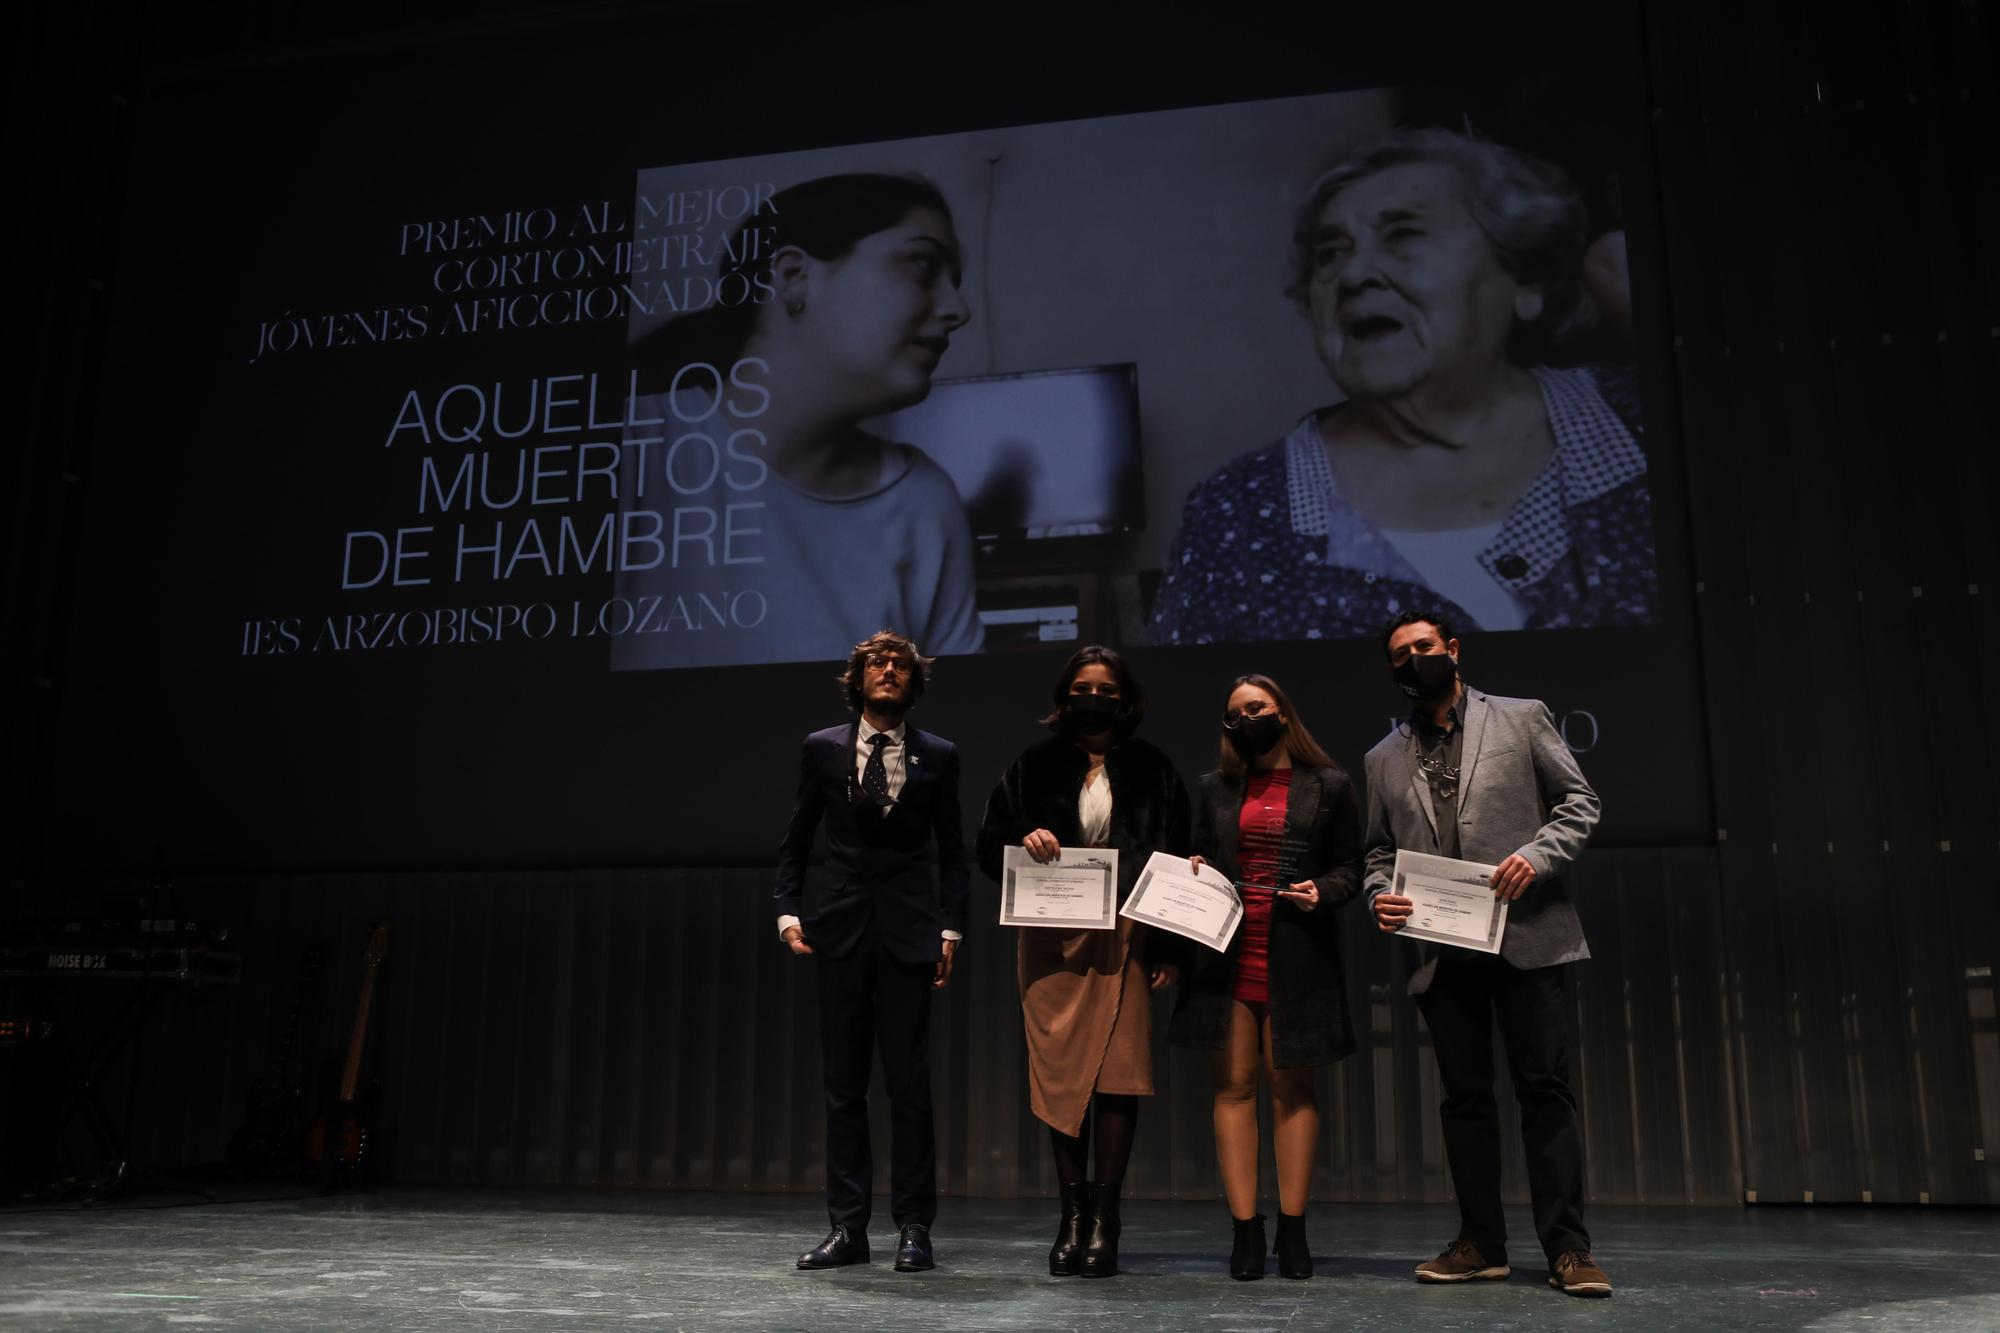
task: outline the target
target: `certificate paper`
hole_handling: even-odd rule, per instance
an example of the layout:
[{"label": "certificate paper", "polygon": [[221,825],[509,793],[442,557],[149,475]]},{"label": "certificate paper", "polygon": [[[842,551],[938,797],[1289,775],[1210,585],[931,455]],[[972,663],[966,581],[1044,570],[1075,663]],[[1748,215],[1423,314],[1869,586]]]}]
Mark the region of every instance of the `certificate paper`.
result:
[{"label": "certificate paper", "polygon": [[1039,863],[1021,846],[1007,846],[1003,852],[1002,890],[999,921],[1001,925],[1107,930],[1115,928],[1118,851],[1104,848],[1062,848],[1054,862]]},{"label": "certificate paper", "polygon": [[1510,904],[1496,895],[1490,881],[1496,867],[1399,849],[1395,860],[1392,893],[1413,900],[1413,913],[1398,935],[1488,953],[1499,952]]},{"label": "certificate paper", "polygon": [[1241,899],[1230,880],[1206,864],[1195,872],[1187,860],[1162,853],[1152,854],[1119,914],[1154,927],[1176,933],[1221,952],[1226,950],[1244,914]]}]

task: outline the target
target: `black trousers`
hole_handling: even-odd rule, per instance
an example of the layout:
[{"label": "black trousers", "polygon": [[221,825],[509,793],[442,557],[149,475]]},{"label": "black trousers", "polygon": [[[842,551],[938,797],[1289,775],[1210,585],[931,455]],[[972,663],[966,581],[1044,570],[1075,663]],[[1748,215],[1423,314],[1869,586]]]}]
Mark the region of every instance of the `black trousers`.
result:
[{"label": "black trousers", "polygon": [[1583,1155],[1569,1071],[1565,964],[1522,971],[1494,955],[1444,948],[1431,986],[1416,999],[1432,1035],[1443,1091],[1441,1118],[1448,1163],[1461,1212],[1460,1239],[1472,1241],[1490,1258],[1505,1259],[1507,1231],[1501,1197],[1501,1147],[1495,1094],[1492,1031],[1497,1018],[1519,1107],[1536,1234],[1550,1261],[1567,1250],[1590,1248],[1583,1220]]},{"label": "black trousers", "polygon": [[891,1104],[891,1207],[897,1228],[913,1223],[930,1226],[936,1214],[936,1170],[929,1046],[933,964],[900,962],[872,938],[865,939],[846,957],[836,959],[820,953],[815,959],[819,995],[827,1133],[826,1183],[830,1221],[863,1232],[871,1215],[873,1165],[867,1100],[874,1055],[878,1048]]}]

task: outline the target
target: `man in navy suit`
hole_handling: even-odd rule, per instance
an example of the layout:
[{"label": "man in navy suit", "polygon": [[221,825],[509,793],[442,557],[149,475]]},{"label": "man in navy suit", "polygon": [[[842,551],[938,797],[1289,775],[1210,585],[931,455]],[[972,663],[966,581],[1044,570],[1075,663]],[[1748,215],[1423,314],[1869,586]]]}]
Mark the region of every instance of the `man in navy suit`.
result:
[{"label": "man in navy suit", "polygon": [[[781,847],[775,895],[780,936],[795,954],[814,956],[818,983],[827,1128],[826,1180],[831,1233],[797,1261],[800,1268],[817,1269],[866,1262],[873,1173],[867,1104],[873,1050],[879,1047],[892,1110],[891,1212],[899,1229],[896,1270],[917,1272],[934,1266],[929,1232],[936,1212],[936,1169],[929,1058],[930,993],[947,985],[966,923],[968,882],[958,791],[959,755],[951,742],[906,725],[906,714],[924,694],[932,664],[909,638],[884,630],[855,645],[839,683],[857,719],[808,735],[803,749],[795,807]],[[820,825],[826,829],[826,871],[811,915],[804,915],[803,888],[807,860]],[[927,854],[934,839],[938,864],[934,875]]]}]

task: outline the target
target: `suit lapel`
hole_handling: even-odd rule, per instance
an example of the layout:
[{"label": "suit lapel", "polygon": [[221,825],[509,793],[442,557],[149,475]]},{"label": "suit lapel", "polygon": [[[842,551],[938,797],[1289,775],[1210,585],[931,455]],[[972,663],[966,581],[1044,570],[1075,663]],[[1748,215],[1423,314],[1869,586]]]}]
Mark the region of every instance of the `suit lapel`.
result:
[{"label": "suit lapel", "polygon": [[879,810],[862,789],[858,759],[859,719],[849,725],[846,730],[834,774],[835,781],[846,794],[846,806],[857,830],[863,833],[879,825]]},{"label": "suit lapel", "polygon": [[1459,786],[1461,810],[1464,804],[1465,794],[1472,789],[1473,778],[1489,710],[1485,697],[1468,688],[1466,692],[1465,735],[1461,751],[1461,773]]},{"label": "suit lapel", "polygon": [[904,789],[906,793],[915,784],[930,780],[934,757],[928,743],[928,734],[906,724],[904,743]]},{"label": "suit lapel", "polygon": [[856,761],[858,740],[859,718],[857,717],[847,727],[844,734],[844,742],[836,758],[835,779],[845,793],[848,804],[853,804],[859,797],[859,786]]},{"label": "suit lapel", "polygon": [[1316,771],[1295,767],[1288,796],[1285,829],[1285,842],[1281,850],[1281,877],[1288,886],[1292,881],[1290,875],[1301,872],[1303,867],[1295,863],[1302,849],[1312,846],[1311,832],[1321,803],[1322,786]]},{"label": "suit lapel", "polygon": [[1236,852],[1236,834],[1240,827],[1242,806],[1247,784],[1242,780],[1222,780],[1214,785],[1211,801],[1212,824],[1216,838],[1216,851],[1219,856],[1227,856],[1228,863],[1217,868],[1234,880],[1240,877],[1240,868]]}]

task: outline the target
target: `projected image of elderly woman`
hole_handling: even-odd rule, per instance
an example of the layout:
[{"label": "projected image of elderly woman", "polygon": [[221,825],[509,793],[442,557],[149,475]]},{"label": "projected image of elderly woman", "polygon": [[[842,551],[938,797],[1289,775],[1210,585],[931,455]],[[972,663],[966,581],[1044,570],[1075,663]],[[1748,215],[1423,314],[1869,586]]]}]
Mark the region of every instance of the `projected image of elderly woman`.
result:
[{"label": "projected image of elderly woman", "polygon": [[1308,413],[1282,440],[1222,467],[1190,492],[1154,608],[1157,640],[1188,643],[1362,636],[1403,607],[1438,604],[1488,630],[1649,623],[1655,612],[1655,553],[1635,385],[1628,371],[1557,364],[1563,344],[1595,318],[1582,278],[1588,224],[1578,191],[1562,170],[1516,150],[1433,129],[1397,131],[1321,176],[1307,192],[1295,223],[1288,294],[1305,317],[1318,356],[1344,400]]},{"label": "projected image of elderly woman", "polygon": [[614,665],[620,668],[813,660],[840,656],[859,638],[889,624],[943,654],[977,652],[984,643],[973,600],[972,538],[962,503],[948,475],[916,445],[877,437],[862,423],[924,400],[953,335],[972,315],[960,292],[962,257],[949,206],[935,186],[917,176],[861,173],[815,178],[778,191],[755,216],[745,219],[723,252],[717,290],[756,293],[756,299],[714,306],[670,321],[638,346],[642,362],[663,374],[698,364],[727,379],[722,403],[689,409],[677,393],[673,410],[714,423],[695,427],[730,444],[699,495],[666,494],[659,451],[645,500],[624,493],[628,508],[700,504],[730,520],[728,539],[673,543],[670,561],[621,581],[620,593],[677,597],[690,609],[672,633],[632,634],[615,641]]}]

